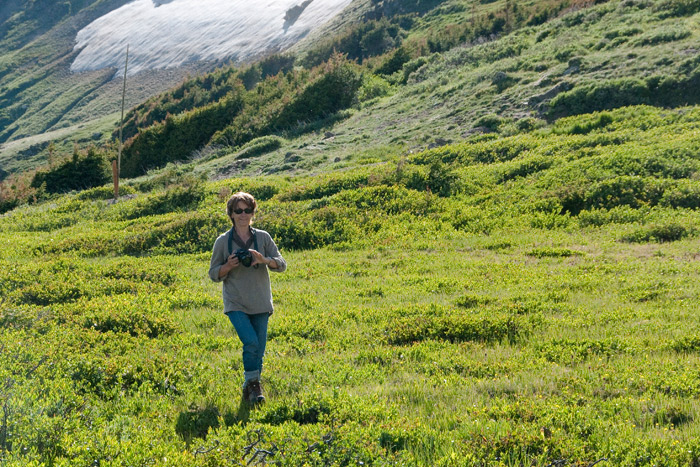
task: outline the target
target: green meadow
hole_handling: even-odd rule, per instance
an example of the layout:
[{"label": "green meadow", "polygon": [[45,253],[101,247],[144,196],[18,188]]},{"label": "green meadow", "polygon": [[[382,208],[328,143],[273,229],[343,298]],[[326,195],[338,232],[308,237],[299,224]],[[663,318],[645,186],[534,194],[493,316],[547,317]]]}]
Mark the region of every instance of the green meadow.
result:
[{"label": "green meadow", "polygon": [[[638,106],[559,119],[553,124],[475,136],[424,151],[363,158],[358,147],[354,165],[313,175],[272,175],[211,181],[198,175],[192,165],[172,165],[122,185],[119,201],[113,203],[110,185],[56,196],[6,212],[0,219],[0,461],[7,466],[325,465],[490,466],[700,466],[700,320],[698,314],[700,264],[700,111],[696,106],[667,109]],[[220,286],[206,277],[214,238],[229,227],[224,211],[225,199],[238,189],[253,192],[260,204],[254,225],[270,232],[290,265],[284,274],[272,274],[274,303],[263,380],[268,403],[252,409],[240,403],[241,346],[222,310]]]}]

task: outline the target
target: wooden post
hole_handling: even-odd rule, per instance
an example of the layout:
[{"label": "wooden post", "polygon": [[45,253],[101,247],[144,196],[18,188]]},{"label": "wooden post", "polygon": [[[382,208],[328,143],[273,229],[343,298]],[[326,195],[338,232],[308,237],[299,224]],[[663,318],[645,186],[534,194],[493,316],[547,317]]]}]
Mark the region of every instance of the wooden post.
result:
[{"label": "wooden post", "polygon": [[115,202],[118,198],[119,194],[119,177],[117,165],[117,160],[113,160],[112,163],[113,180],[114,188],[114,196]]}]

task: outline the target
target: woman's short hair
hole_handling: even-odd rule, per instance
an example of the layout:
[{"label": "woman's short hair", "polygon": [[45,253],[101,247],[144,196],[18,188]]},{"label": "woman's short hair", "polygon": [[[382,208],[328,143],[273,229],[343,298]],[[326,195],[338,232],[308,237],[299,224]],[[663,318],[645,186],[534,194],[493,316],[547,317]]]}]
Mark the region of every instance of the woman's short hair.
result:
[{"label": "woman's short hair", "polygon": [[251,194],[244,192],[237,192],[232,195],[229,199],[227,203],[227,213],[230,219],[231,217],[232,219],[233,211],[237,206],[239,202],[243,202],[247,206],[255,211],[257,207],[257,202]]}]

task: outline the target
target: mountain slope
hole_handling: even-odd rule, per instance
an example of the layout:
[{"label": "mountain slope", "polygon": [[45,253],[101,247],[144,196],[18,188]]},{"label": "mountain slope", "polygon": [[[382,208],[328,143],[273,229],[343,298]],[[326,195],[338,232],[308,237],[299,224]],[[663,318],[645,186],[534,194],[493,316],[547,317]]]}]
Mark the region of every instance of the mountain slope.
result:
[{"label": "mountain slope", "polygon": [[[591,6],[570,6],[562,10],[562,3],[552,5],[552,10],[538,10],[537,4],[520,6],[520,27],[499,36],[480,36],[464,44],[457,39],[499,27],[505,29],[505,4],[493,3],[472,22],[473,12],[455,7],[461,2],[447,2],[431,13],[410,19],[411,27],[398,34],[400,45],[377,58],[365,58],[363,84],[358,91],[358,103],[325,122],[278,129],[276,134],[283,138],[278,148],[248,159],[237,145],[268,134],[266,130],[250,134],[228,150],[215,140],[210,150],[204,149],[198,153],[213,154],[207,161],[196,162],[197,168],[211,174],[250,174],[283,170],[304,170],[347,165],[359,144],[364,152],[387,150],[389,155],[457,141],[476,133],[496,131],[507,134],[545,124],[563,116],[638,104],[672,107],[698,103],[700,74],[698,6],[672,8],[675,2],[655,3],[610,1]],[[141,121],[144,129],[152,124],[162,125],[146,115],[165,115],[160,106],[171,105],[172,97],[163,96],[133,110],[131,121]],[[361,41],[348,33],[340,33],[333,45],[351,51]],[[205,95],[206,89],[193,81],[176,91],[182,95]],[[364,33],[369,37],[405,20],[398,16],[396,22],[376,23]],[[407,52],[398,65],[387,67],[402,49]],[[163,154],[164,160],[185,160],[189,157],[173,157]],[[235,134],[242,126],[235,124],[230,131]],[[284,98],[293,102],[292,93]],[[135,135],[135,125],[128,134]]]},{"label": "mountain slope", "polygon": [[[59,2],[39,0],[20,0],[2,4],[0,28],[0,118],[0,143],[15,141],[13,145],[4,145],[0,157],[0,180],[9,173],[30,169],[47,160],[47,146],[55,136],[60,149],[69,152],[76,141],[81,145],[107,142],[113,125],[104,125],[104,118],[119,111],[121,99],[121,84],[112,80],[122,67],[128,36],[124,40],[124,47],[87,40],[81,49],[74,50],[76,34],[97,19],[126,4],[128,0],[75,0]],[[143,70],[130,77],[126,105],[130,107],[181,82],[185,77],[212,70],[220,54],[209,58],[205,51],[186,57],[175,56],[177,63],[139,63],[145,59],[139,55],[138,44],[132,44],[133,71]],[[108,53],[99,51],[100,47],[110,47],[111,66],[93,70],[99,63],[85,63],[87,52],[91,53],[89,61],[96,62]],[[315,5],[305,9],[306,13],[335,14]],[[169,8],[179,6],[162,4],[156,10],[169,14]],[[111,25],[125,34],[129,28]],[[299,20],[298,30],[309,26]],[[211,44],[197,44],[203,48],[212,49]],[[304,34],[297,30],[292,41]],[[72,68],[94,71],[71,72]],[[227,61],[236,56],[233,49]],[[84,135],[86,126],[90,126],[90,132]],[[76,59],[82,60],[76,68]],[[282,21],[283,11],[278,15]],[[138,18],[131,18],[131,24]],[[150,5],[148,1],[140,3]]]}]

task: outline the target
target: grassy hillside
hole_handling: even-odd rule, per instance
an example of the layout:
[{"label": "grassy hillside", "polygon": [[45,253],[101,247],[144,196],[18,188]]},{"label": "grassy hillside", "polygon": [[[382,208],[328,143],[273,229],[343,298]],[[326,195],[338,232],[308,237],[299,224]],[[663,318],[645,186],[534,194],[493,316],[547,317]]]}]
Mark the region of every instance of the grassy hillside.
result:
[{"label": "grassy hillside", "polygon": [[[112,204],[108,186],[13,210],[0,219],[2,353],[0,451],[6,465],[228,465],[235,462],[287,465],[621,465],[693,465],[699,461],[698,300],[697,238],[700,234],[699,147],[700,113],[696,106],[667,110],[645,106],[570,117],[552,125],[507,136],[485,135],[377,164],[368,159],[352,168],[313,176],[236,178],[212,182],[196,177],[191,169],[174,166],[124,186],[124,199]],[[240,345],[221,311],[220,288],[206,278],[209,250],[217,234],[227,228],[222,206],[233,189],[253,192],[261,202],[255,225],[272,233],[291,266],[286,273],[272,276],[277,312],[272,316],[265,379],[269,403],[252,411],[239,404]]]}]

